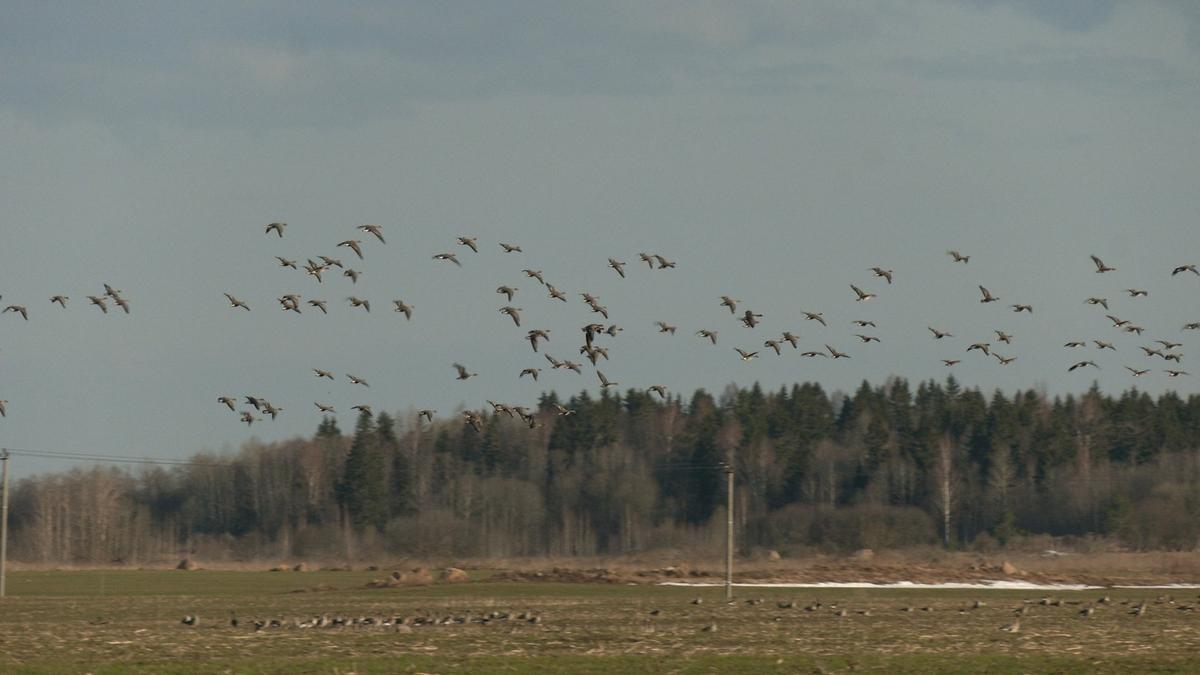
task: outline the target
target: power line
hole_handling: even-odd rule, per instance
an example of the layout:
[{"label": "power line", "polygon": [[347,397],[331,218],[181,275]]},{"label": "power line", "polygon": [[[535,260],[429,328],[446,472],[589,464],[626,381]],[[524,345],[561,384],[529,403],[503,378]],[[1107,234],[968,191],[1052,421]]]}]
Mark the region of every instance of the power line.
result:
[{"label": "power line", "polygon": [[180,459],[143,457],[123,455],[65,451],[35,450],[11,448],[6,448],[11,455],[16,455],[49,459],[88,461],[99,463],[130,464],[142,464],[172,466],[194,466],[227,467],[231,464],[226,461],[200,461]]}]

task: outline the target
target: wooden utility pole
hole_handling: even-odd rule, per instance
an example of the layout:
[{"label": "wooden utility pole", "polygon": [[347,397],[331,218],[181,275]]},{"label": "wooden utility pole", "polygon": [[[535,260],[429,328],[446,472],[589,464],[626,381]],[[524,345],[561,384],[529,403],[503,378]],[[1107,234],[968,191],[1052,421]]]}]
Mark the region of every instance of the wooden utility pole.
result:
[{"label": "wooden utility pole", "polygon": [[7,450],[0,448],[0,600],[6,596],[6,565],[7,543],[8,493],[8,466],[9,454]]},{"label": "wooden utility pole", "polygon": [[725,580],[725,599],[730,602],[733,597],[733,580],[734,534],[734,472],[731,464],[723,464],[723,470],[726,475],[727,483],[727,516]]}]

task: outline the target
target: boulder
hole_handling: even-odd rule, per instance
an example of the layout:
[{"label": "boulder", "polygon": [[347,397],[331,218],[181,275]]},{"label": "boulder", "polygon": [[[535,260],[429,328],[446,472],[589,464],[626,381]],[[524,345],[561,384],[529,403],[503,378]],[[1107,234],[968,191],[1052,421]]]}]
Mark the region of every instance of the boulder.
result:
[{"label": "boulder", "polygon": [[1008,561],[1003,561],[1001,568],[1001,572],[1006,575],[1012,576],[1021,574],[1021,571],[1014,565]]}]

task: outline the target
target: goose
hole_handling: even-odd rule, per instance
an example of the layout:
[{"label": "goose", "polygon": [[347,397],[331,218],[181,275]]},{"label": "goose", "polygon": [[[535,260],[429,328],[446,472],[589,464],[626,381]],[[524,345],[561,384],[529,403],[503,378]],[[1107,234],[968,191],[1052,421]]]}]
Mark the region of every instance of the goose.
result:
[{"label": "goose", "polygon": [[1149,292],[1141,289],[1130,288],[1125,290],[1130,296],[1132,298],[1145,297],[1149,295]]},{"label": "goose", "polygon": [[564,367],[563,361],[557,359],[548,353],[542,354],[546,360],[550,363],[553,369],[560,369]]},{"label": "goose", "polygon": [[1090,255],[1091,259],[1097,268],[1095,273],[1104,273],[1117,270],[1113,267],[1109,267],[1104,264],[1102,260],[1095,255]]},{"label": "goose", "polygon": [[454,253],[440,253],[431,257],[436,260],[443,260],[452,262],[458,266],[462,267],[462,264]]},{"label": "goose", "polygon": [[777,355],[781,354],[779,341],[769,339],[764,342],[764,347],[768,347],[774,350]]},{"label": "goose", "polygon": [[1100,340],[1093,339],[1092,341],[1098,349],[1102,350],[1106,349],[1115,351],[1115,347],[1111,343]]},{"label": "goose", "polygon": [[293,311],[297,313],[300,313],[299,305],[297,296],[282,296],[276,300],[280,303],[282,311]]},{"label": "goose", "polygon": [[561,405],[557,404],[553,404],[553,408],[554,407],[558,416],[568,416],[576,413],[576,409],[569,409]]},{"label": "goose", "polygon": [[980,342],[978,343],[974,343],[967,347],[966,351],[968,352],[976,350],[982,351],[985,355],[990,355],[990,343],[984,342]]},{"label": "goose", "polygon": [[1089,618],[1093,616],[1095,611],[1094,607],[1089,606],[1084,608],[1079,611],[1079,615],[1084,618]]},{"label": "goose", "polygon": [[961,360],[955,359],[941,359],[945,366],[951,367],[961,362]]},{"label": "goose", "polygon": [[788,342],[794,349],[798,349],[798,336],[788,331],[784,331],[782,335],[782,339]]},{"label": "goose", "polygon": [[535,279],[541,284],[545,285],[543,274],[541,270],[524,269],[522,271],[527,277]]},{"label": "goose", "polygon": [[585,335],[585,345],[590,346],[593,342],[596,335],[600,333],[604,332],[604,326],[596,323],[591,323],[582,327],[581,330]]},{"label": "goose", "polygon": [[1135,377],[1139,377],[1144,375],[1150,372],[1150,369],[1140,370],[1127,366],[1124,367]]},{"label": "goose", "polygon": [[537,381],[540,372],[540,368],[530,367],[524,369],[520,371],[519,379],[527,375],[531,376],[534,381]]},{"label": "goose", "polygon": [[586,344],[580,348],[578,353],[585,354],[594,367],[602,353],[604,354],[606,361],[607,359],[607,350],[604,350],[591,344]]},{"label": "goose", "polygon": [[1096,305],[1101,305],[1105,310],[1109,310],[1107,298],[1094,297],[1090,297],[1085,300],[1085,304]]},{"label": "goose", "polygon": [[1012,336],[1000,330],[994,330],[998,340],[1006,344],[1011,344],[1012,340]]},{"label": "goose", "polygon": [[856,301],[860,302],[864,301],[868,301],[873,298],[877,297],[876,294],[864,292],[862,289],[853,284],[849,285],[857,296]]},{"label": "goose", "polygon": [[373,411],[372,407],[367,404],[359,404],[351,407],[352,410],[357,410],[362,414],[371,415]]},{"label": "goose", "polygon": [[621,278],[625,278],[625,273],[623,268],[627,263],[618,261],[613,258],[608,258],[608,266],[618,273]]},{"label": "goose", "polygon": [[1087,360],[1089,361],[1081,361],[1076,363],[1068,368],[1068,371],[1071,372],[1082,367],[1091,366],[1097,368],[1101,368],[1093,361]]},{"label": "goose", "polygon": [[513,412],[511,408],[505,404],[487,400],[487,403],[493,407],[493,414],[507,414],[511,418]]},{"label": "goose", "polygon": [[315,307],[321,310],[323,314],[327,314],[327,305],[326,301],[318,299],[311,299],[306,302],[309,306]]},{"label": "goose", "polygon": [[228,293],[224,293],[230,303],[230,307],[237,308],[239,307],[249,311],[250,309],[248,305],[239,299],[232,295]]},{"label": "goose", "polygon": [[312,368],[312,369],[317,378],[325,378],[331,380],[335,380],[332,372],[316,368]]},{"label": "goose", "polygon": [[276,406],[268,402],[265,402],[263,408],[263,412],[270,415],[273,421],[276,419],[278,414],[282,411],[283,407]]},{"label": "goose", "polygon": [[1188,371],[1176,370],[1165,370],[1165,371],[1169,377],[1178,377],[1182,375],[1189,375]]},{"label": "goose", "polygon": [[1183,326],[1181,330],[1200,330],[1200,322],[1193,323],[1188,323]]},{"label": "goose", "polygon": [[124,298],[120,296],[114,296],[113,299],[114,304],[122,309],[125,314],[130,314],[130,305],[128,301]]},{"label": "goose", "polygon": [[359,277],[363,273],[353,269],[345,269],[343,272],[343,276],[351,279],[352,283],[356,284]]},{"label": "goose", "polygon": [[928,327],[928,329],[933,335],[935,339],[942,339],[946,337],[953,337],[953,334],[946,331],[942,331],[932,327]]},{"label": "goose", "polygon": [[761,313],[755,313],[750,310],[746,310],[740,319],[744,326],[751,328],[756,327],[763,316]]},{"label": "goose", "polygon": [[510,306],[506,306],[498,310],[501,313],[510,316],[514,322],[516,326],[520,327],[520,314],[521,308],[518,308]]},{"label": "goose", "polygon": [[505,253],[511,253],[515,252],[519,253],[523,253],[523,249],[519,246],[506,243],[502,242],[498,242],[500,246]]},{"label": "goose", "polygon": [[340,269],[344,269],[344,265],[340,259],[335,259],[324,255],[320,255],[319,258],[323,261],[325,268],[337,266]]},{"label": "goose", "polygon": [[960,262],[965,264],[969,263],[970,256],[961,254],[958,250],[948,250],[947,254],[951,256],[953,262]]},{"label": "goose", "polygon": [[662,255],[657,254],[653,254],[652,258],[653,257],[658,264],[658,269],[662,269],[675,268],[677,263],[665,259]]},{"label": "goose", "polygon": [[674,335],[677,329],[677,326],[673,326],[666,323],[662,321],[656,321],[655,324],[658,328],[658,332],[663,333],[668,333]]},{"label": "goose", "polygon": [[191,626],[195,626],[199,618],[194,615],[185,615],[181,621],[181,623],[185,625]]},{"label": "goose", "polygon": [[991,354],[998,360],[1001,365],[1008,365],[1019,358],[1017,357],[1004,357],[997,353]]},{"label": "goose", "polygon": [[346,299],[355,307],[363,307],[369,314],[370,310],[370,305],[369,300],[361,299],[354,296],[351,296]]},{"label": "goose", "polygon": [[365,233],[369,233],[376,237],[380,242],[386,244],[386,242],[382,233],[382,226],[375,224],[359,225],[357,229]]},{"label": "goose", "polygon": [[549,341],[549,330],[545,329],[534,329],[527,332],[527,340],[529,341],[535,353],[538,351],[538,339]]},{"label": "goose", "polygon": [[1062,346],[1069,348],[1077,348],[1086,346],[1086,341],[1069,341]]},{"label": "goose", "polygon": [[309,261],[305,268],[305,272],[310,276],[312,276],[317,279],[318,283],[323,283],[322,273],[326,270],[326,266],[317,264],[310,260]]},{"label": "goose", "polygon": [[1177,363],[1181,363],[1182,359],[1182,355],[1175,353],[1165,353],[1162,357],[1164,360],[1173,361]]},{"label": "goose", "polygon": [[893,270],[886,270],[879,267],[868,268],[876,275],[874,276],[885,278],[888,284],[891,285],[893,280]]},{"label": "goose", "polygon": [[873,336],[866,335],[860,334],[855,335],[864,343],[877,342],[881,342],[880,338]]},{"label": "goose", "polygon": [[818,321],[818,322],[827,327],[827,324],[823,316],[823,313],[817,312],[812,312],[802,311],[802,314],[804,314],[806,320]]},{"label": "goose", "polygon": [[285,267],[290,268],[295,270],[298,269],[296,261],[287,259],[280,256],[274,256],[279,262],[281,267]]},{"label": "goose", "polygon": [[1186,271],[1189,271],[1196,275],[1200,276],[1200,272],[1195,264],[1186,264],[1175,267],[1172,272],[1172,276],[1179,274]]},{"label": "goose", "polygon": [[1154,341],[1164,346],[1163,347],[1167,350],[1171,350],[1182,346],[1182,343],[1167,341],[1162,339]]},{"label": "goose", "polygon": [[418,411],[418,420],[423,416],[427,421],[432,422],[434,414],[438,411],[431,409],[423,409]]},{"label": "goose", "polygon": [[505,286],[507,285],[501,285],[496,289],[496,293],[505,295],[508,301],[511,302],[515,294],[519,289],[515,287]]},{"label": "goose", "polygon": [[1130,321],[1121,319],[1110,314],[1107,314],[1106,317],[1113,323],[1113,327],[1121,327],[1130,324]]},{"label": "goose", "polygon": [[611,337],[615,337],[617,334],[623,330],[621,327],[615,324],[611,324],[603,331]]},{"label": "goose", "polygon": [[614,387],[619,385],[619,382],[611,381],[602,373],[602,371],[597,370],[596,372],[599,380],[600,380],[602,388]]},{"label": "goose", "polygon": [[1145,329],[1144,327],[1131,324],[1130,325],[1124,326],[1122,330],[1125,332],[1135,333],[1140,336]]},{"label": "goose", "polygon": [[325,413],[337,413],[333,406],[323,404],[318,402],[314,402],[314,405],[318,408],[320,412]]},{"label": "goose", "polygon": [[350,380],[351,384],[361,385],[365,387],[369,388],[369,383],[364,379],[360,377],[355,376],[351,374],[347,374],[347,378]]},{"label": "goose", "polygon": [[95,296],[87,296],[90,303],[97,306],[101,309],[102,313],[107,314],[108,310],[107,306],[105,302],[104,298]]},{"label": "goose", "polygon": [[868,327],[877,328],[875,321],[865,320],[854,320],[851,322],[857,326],[865,328]]},{"label": "goose", "polygon": [[51,303],[58,303],[61,307],[65,309],[69,298],[63,295],[55,295],[50,298]]},{"label": "goose", "polygon": [[821,357],[828,358],[828,354],[822,351],[807,351],[801,353],[801,356],[811,358],[817,357]]},{"label": "goose", "polygon": [[1014,313],[1026,312],[1031,314],[1033,313],[1033,309],[1032,305],[1026,304],[1012,304],[1011,307]]},{"label": "goose", "polygon": [[273,230],[277,233],[278,237],[282,238],[286,227],[288,223],[278,222],[267,224],[265,229],[265,233],[268,234]]},{"label": "goose", "polygon": [[460,236],[456,239],[458,244],[468,247],[474,252],[478,253],[477,242],[477,237],[472,237]]},{"label": "goose", "polygon": [[735,347],[735,351],[737,351],[743,361],[748,361],[759,356],[757,351],[751,352],[747,352],[739,348]]},{"label": "goose", "polygon": [[557,299],[565,303],[567,300],[566,294],[556,288],[551,284],[546,284],[549,299]]},{"label": "goose", "polygon": [[825,346],[829,353],[832,358],[836,359],[845,358],[851,358],[848,354],[844,353],[838,351],[830,345],[826,344]]},{"label": "goose", "polygon": [[590,307],[593,313],[600,313],[605,319],[609,318],[607,307],[595,304],[591,304]]},{"label": "goose", "polygon": [[1020,619],[1018,618],[1011,623],[1001,627],[1001,630],[1006,632],[1015,633],[1020,632]]},{"label": "goose", "polygon": [[234,397],[226,396],[219,396],[217,399],[219,403],[226,405],[230,411],[235,411],[235,404],[236,402]]},{"label": "goose", "polygon": [[697,330],[696,335],[710,340],[711,344],[715,345],[717,340],[718,332],[716,331],[706,329],[702,329],[698,331]]},{"label": "goose", "polygon": [[560,367],[564,369],[571,370],[577,374],[582,374],[581,365],[575,362],[568,360],[563,360]]},{"label": "goose", "polygon": [[468,424],[477,432],[481,432],[483,425],[483,418],[475,412],[467,410],[462,412],[467,424]]},{"label": "goose", "polygon": [[260,397],[250,396],[245,396],[245,402],[255,408],[255,410],[261,410],[261,409],[265,400]]},{"label": "goose", "polygon": [[979,288],[983,296],[980,302],[983,303],[995,302],[999,300],[999,298],[994,296],[984,287],[980,284]]},{"label": "goose", "polygon": [[722,295],[720,299],[721,299],[720,305],[728,307],[731,313],[732,314],[736,314],[736,306],[741,300],[734,299],[729,296]]},{"label": "goose", "polygon": [[1160,350],[1144,346],[1138,346],[1145,353],[1147,357],[1156,356],[1162,357],[1164,353]]},{"label": "goose", "polygon": [[456,379],[461,380],[466,380],[479,374],[476,373],[468,373],[466,367],[458,363],[453,363],[452,366],[457,371],[457,375]]},{"label": "goose", "polygon": [[650,269],[654,268],[654,255],[644,252],[640,252],[638,255],[641,261],[646,263]]},{"label": "goose", "polygon": [[661,400],[665,400],[667,393],[667,389],[664,385],[656,384],[648,387],[648,391],[652,391],[658,394]]},{"label": "goose", "polygon": [[19,305],[8,305],[1,313],[5,313],[11,311],[15,313],[19,313],[27,322],[28,318],[27,311],[26,307]]},{"label": "goose", "polygon": [[411,316],[414,308],[410,305],[399,299],[392,300],[394,307],[394,311],[402,313],[406,316],[406,320],[411,320]]},{"label": "goose", "polygon": [[256,417],[251,414],[253,413],[246,411],[241,413],[240,421],[246,423],[248,426],[252,426],[255,421],[261,421],[261,418]]}]

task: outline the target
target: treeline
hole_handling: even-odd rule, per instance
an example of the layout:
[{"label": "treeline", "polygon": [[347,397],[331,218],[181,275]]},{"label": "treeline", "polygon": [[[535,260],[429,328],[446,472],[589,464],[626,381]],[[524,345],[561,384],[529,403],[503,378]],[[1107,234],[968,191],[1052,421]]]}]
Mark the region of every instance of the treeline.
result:
[{"label": "treeline", "polygon": [[[718,548],[724,523],[724,466],[733,466],[740,548],[851,550],[941,543],[953,547],[1002,545],[1026,534],[1097,536],[1137,549],[1193,549],[1200,540],[1200,396],[1165,393],[1156,399],[1135,389],[1110,397],[1094,387],[1083,395],[1050,398],[1032,389],[1013,396],[963,389],[953,379],[912,385],[896,378],[876,387],[864,382],[853,395],[829,395],[816,383],[800,384],[774,392],[730,386],[719,398],[699,390],[686,401],[632,390],[620,395],[582,393],[565,402],[548,393],[538,404],[536,429],[501,411],[483,413],[479,431],[455,418],[423,422],[415,413],[360,415],[349,435],[326,417],[312,438],[246,446],[234,457],[198,454],[185,466],[131,470],[99,467],[28,478],[16,484],[11,500],[11,553],[20,560],[68,562],[148,561],[183,554],[209,558],[427,556],[564,556],[618,554],[662,548]],[[558,415],[557,404],[575,412]]]}]

